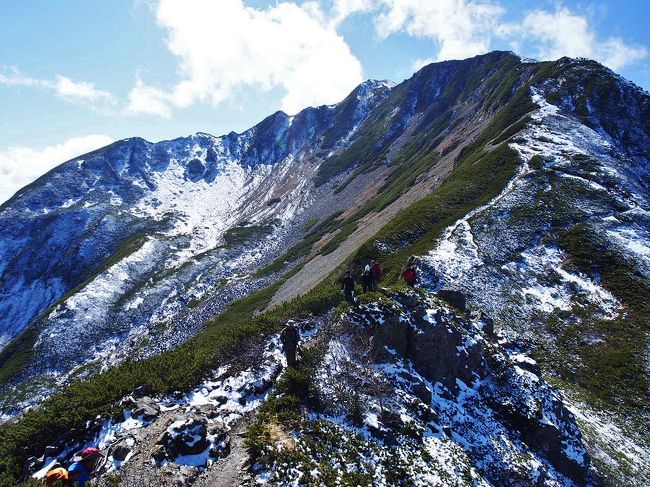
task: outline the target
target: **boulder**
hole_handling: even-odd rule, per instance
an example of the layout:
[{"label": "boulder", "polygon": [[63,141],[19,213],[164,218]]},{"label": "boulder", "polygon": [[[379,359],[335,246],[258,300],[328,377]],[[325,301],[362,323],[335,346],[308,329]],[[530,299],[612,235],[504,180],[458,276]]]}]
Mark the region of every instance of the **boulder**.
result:
[{"label": "boulder", "polygon": [[541,378],[541,369],[537,362],[530,358],[522,354],[515,354],[510,357],[514,364],[522,369],[532,373]]},{"label": "boulder", "polygon": [[411,392],[426,405],[430,405],[432,400],[432,391],[424,384],[420,382],[413,382],[411,385]]},{"label": "boulder", "polygon": [[462,293],[457,291],[451,290],[440,290],[435,294],[443,300],[462,312],[464,312],[467,310],[466,303],[466,296]]},{"label": "boulder", "polygon": [[131,448],[124,442],[119,443],[113,450],[113,459],[117,461],[124,461],[127,457],[131,451]]},{"label": "boulder", "polygon": [[208,445],[206,423],[201,419],[194,417],[188,418],[175,421],[167,430],[169,434],[165,441],[168,452],[174,458],[179,455],[194,455],[205,451]]},{"label": "boulder", "polygon": [[146,421],[150,421],[154,419],[159,415],[160,411],[160,407],[158,403],[153,399],[146,396],[136,400],[135,407],[132,412],[132,417],[142,417],[142,419]]},{"label": "boulder", "polygon": [[150,393],[151,388],[147,385],[140,385],[134,389],[132,396],[136,398],[137,398],[148,396],[146,395]]},{"label": "boulder", "polygon": [[152,448],[151,453],[151,457],[157,462],[161,462],[167,458],[167,454],[166,449],[163,445],[157,444]]},{"label": "boulder", "polygon": [[231,448],[231,440],[230,435],[224,432],[224,434],[219,440],[215,442],[215,447],[211,448],[209,453],[210,457],[216,459],[225,457],[230,454]]}]

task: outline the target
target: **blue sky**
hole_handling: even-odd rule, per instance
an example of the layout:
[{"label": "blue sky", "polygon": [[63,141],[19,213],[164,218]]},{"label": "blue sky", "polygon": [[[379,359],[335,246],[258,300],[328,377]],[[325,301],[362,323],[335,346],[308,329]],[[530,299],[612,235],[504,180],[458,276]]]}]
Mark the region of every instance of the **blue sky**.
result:
[{"label": "blue sky", "polygon": [[337,102],[363,79],[390,79],[399,83],[424,63],[466,57],[496,49],[513,50],[524,56],[551,60],[563,55],[591,57],[600,61],[649,91],[650,85],[650,36],[645,24],[650,16],[648,0],[613,1],[433,0],[323,0],[319,1],[165,0],[60,1],[54,2],[0,0],[0,94],[2,129],[0,133],[0,203],[53,165],[117,139],[138,135],[154,141],[205,131],[217,135],[250,127],[279,108],[292,114],[305,106]]}]

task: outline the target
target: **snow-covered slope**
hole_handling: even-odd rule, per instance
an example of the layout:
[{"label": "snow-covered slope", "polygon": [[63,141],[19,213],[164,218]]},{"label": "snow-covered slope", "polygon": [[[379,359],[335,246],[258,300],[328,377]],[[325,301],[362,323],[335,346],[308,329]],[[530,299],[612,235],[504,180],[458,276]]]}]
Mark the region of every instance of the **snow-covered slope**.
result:
[{"label": "snow-covered slope", "polygon": [[[34,358],[20,381],[41,373],[63,373],[62,381],[70,370],[94,360],[102,367],[137,353],[145,356],[174,346],[196,333],[204,320],[216,314],[225,303],[267,283],[269,279],[250,279],[251,275],[301,236],[306,216],[302,214],[325,193],[310,183],[323,155],[316,154],[328,131],[335,127],[343,137],[329,142],[327,152],[343,150],[365,117],[390,92],[390,83],[368,81],[352,93],[344,106],[309,108],[291,118],[280,111],[244,133],[215,137],[204,134],[153,144],[140,139],[127,139],[63,164],[24,189],[0,208],[0,251],[2,255],[0,273],[0,348],[5,346],[29,326],[33,332],[19,346],[34,347]],[[325,208],[324,218],[345,204],[344,194]],[[206,292],[222,289],[205,304]],[[62,341],[66,346],[51,346]]]},{"label": "snow-covered slope", "polygon": [[[71,411],[66,421],[79,429],[59,437],[62,428],[46,424],[49,412],[69,403],[64,393],[0,431],[0,445],[14,471],[19,465],[43,468],[51,461],[46,446],[57,440],[60,457],[67,458],[84,442],[106,442],[114,433],[129,434],[119,441],[147,453],[131,463],[135,476],[198,466],[190,475],[209,486],[211,467],[226,455],[230,414],[240,428],[242,414],[263,411],[255,424],[269,441],[255,454],[258,482],[349,481],[359,484],[600,485],[601,481],[643,486],[648,482],[647,388],[650,383],[647,291],[650,274],[650,95],[594,62],[567,59],[546,63],[526,63],[510,53],[498,53],[429,65],[396,87],[386,82],[365,82],[338,105],[307,109],[293,117],[277,112],[246,132],[217,137],[204,134],[154,144],[130,138],[63,164],[21,191],[0,210],[0,410],[9,417],[24,411],[74,378],[87,378],[88,390],[105,390],[89,409]],[[404,259],[416,252],[422,293],[387,289],[366,299],[318,338],[299,369],[277,379],[282,358],[264,318],[241,322],[238,309],[225,315],[225,326],[255,334],[248,343],[237,365],[213,363],[220,322],[173,353],[150,357],[188,340],[231,301],[265,287],[254,299],[241,301],[243,317],[254,317],[270,302],[278,303],[318,287],[304,299],[328,320],[341,310],[322,309],[337,301],[329,274],[344,263],[355,273],[378,254],[387,268],[387,285],[396,284]],[[140,386],[140,375],[157,362],[163,370],[182,369],[172,386],[154,374]],[[500,333],[498,341],[486,316],[469,317],[464,306],[465,296],[471,310],[488,312]],[[111,377],[124,377],[126,369],[138,371],[123,388],[111,390]],[[107,465],[115,470],[129,463],[122,448]],[[92,378],[95,373],[129,358],[141,359]],[[109,410],[127,412],[125,418],[92,418]],[[28,417],[40,418],[39,426],[25,425]],[[354,455],[337,446],[342,440]],[[197,388],[170,394],[173,388]]]},{"label": "snow-covered slope", "polygon": [[[447,228],[429,253],[422,257],[422,269],[428,289],[446,288],[464,292],[470,305],[487,311],[506,335],[544,359],[548,371],[574,385],[575,408],[601,469],[617,473],[632,485],[641,485],[648,474],[648,466],[637,458],[650,447],[639,432],[645,422],[634,413],[619,412],[619,416],[592,411],[578,391],[593,369],[607,362],[611,368],[613,354],[618,354],[620,377],[602,377],[590,388],[600,390],[599,400],[608,399],[623,408],[638,391],[625,388],[623,381],[647,381],[649,371],[645,359],[620,343],[640,339],[639,349],[647,351],[648,335],[641,329],[632,339],[619,328],[635,329],[639,308],[616,297],[611,289],[618,289],[618,296],[626,294],[612,278],[611,267],[605,283],[599,273],[602,262],[616,262],[620,272],[629,271],[639,290],[650,277],[650,206],[649,173],[650,135],[647,130],[648,118],[639,107],[647,106],[649,97],[625,80],[611,75],[610,97],[628,101],[604,111],[596,102],[606,97],[599,91],[584,102],[588,114],[577,109],[585,87],[573,92],[565,76],[531,87],[531,97],[539,107],[532,115],[529,126],[508,141],[524,161],[518,172],[500,195]],[[594,243],[607,254],[585,255],[589,269],[574,264],[581,251],[590,252]],[[642,426],[625,425],[622,418],[630,413]],[[603,70],[594,70],[591,75],[597,78]],[[636,99],[628,100],[630,93],[636,93]],[[610,380],[614,387],[601,383]]]}]

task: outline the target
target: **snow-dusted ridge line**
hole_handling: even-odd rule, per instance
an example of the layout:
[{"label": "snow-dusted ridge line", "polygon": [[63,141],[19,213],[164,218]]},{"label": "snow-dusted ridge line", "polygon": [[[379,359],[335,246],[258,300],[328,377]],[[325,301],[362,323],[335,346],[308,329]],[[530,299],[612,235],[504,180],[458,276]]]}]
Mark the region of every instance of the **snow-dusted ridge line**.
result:
[{"label": "snow-dusted ridge line", "polygon": [[[500,269],[482,270],[486,259],[493,260],[489,253],[494,252],[487,239],[494,238],[485,233],[484,227],[497,224],[492,222],[496,215],[507,222],[511,219],[510,208],[516,208],[530,198],[525,192],[534,193],[531,183],[540,170],[530,168],[529,163],[535,156],[541,156],[546,162],[542,169],[560,168],[568,154],[577,154],[588,157],[594,149],[598,154],[613,151],[611,144],[595,132],[579,124],[546,101],[539,90],[531,88],[531,96],[539,108],[531,114],[532,123],[509,145],[519,153],[523,162],[520,168],[501,193],[486,204],[474,210],[446,229],[434,248],[423,260],[439,274],[441,285],[462,289],[475,273],[484,274],[496,273],[491,279],[498,279],[499,285],[511,290],[519,288],[524,305],[548,314],[557,308],[567,311],[573,308],[575,295],[601,309],[601,317],[612,319],[617,316],[621,306],[612,294],[591,278],[570,272],[562,267],[565,256],[558,248],[537,243],[520,252],[521,264],[506,261],[505,257]],[[604,192],[604,185],[581,177],[558,172],[558,176],[571,178],[595,191]],[[647,240],[631,237],[640,253],[650,255]],[[548,126],[558,122],[574,128],[566,134]],[[469,283],[469,294],[479,295],[478,288]],[[619,174],[615,167],[606,166],[611,174]],[[480,304],[486,304],[491,301],[489,297],[483,297]],[[504,297],[498,297],[497,302],[502,301]]]}]

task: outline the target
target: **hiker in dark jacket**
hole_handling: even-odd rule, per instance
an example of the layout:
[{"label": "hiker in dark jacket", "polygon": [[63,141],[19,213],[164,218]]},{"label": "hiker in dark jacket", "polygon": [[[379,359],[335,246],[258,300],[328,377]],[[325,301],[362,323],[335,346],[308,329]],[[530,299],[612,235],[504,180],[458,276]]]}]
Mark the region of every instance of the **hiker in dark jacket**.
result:
[{"label": "hiker in dark jacket", "polygon": [[376,260],[372,260],[371,264],[372,282],[372,290],[377,291],[378,286],[383,276],[383,270],[380,264]]},{"label": "hiker in dark jacket", "polygon": [[365,293],[372,289],[372,279],[373,281],[372,273],[370,267],[370,265],[366,265],[363,272],[361,277],[361,281],[363,288],[363,292]]},{"label": "hiker in dark jacket", "polygon": [[350,271],[346,271],[346,275],[341,282],[342,288],[345,298],[349,303],[353,304],[355,303],[354,296],[355,282],[350,273]]},{"label": "hiker in dark jacket", "polygon": [[80,455],[74,457],[73,460],[74,461],[68,469],[69,481],[73,486],[85,487],[88,481],[91,479],[92,473],[100,457],[100,451],[96,448],[87,448],[82,451]]},{"label": "hiker in dark jacket", "polygon": [[298,329],[295,325],[293,321],[290,320],[280,334],[280,338],[287,361],[288,367],[296,367],[296,353],[300,338],[300,334]]}]

